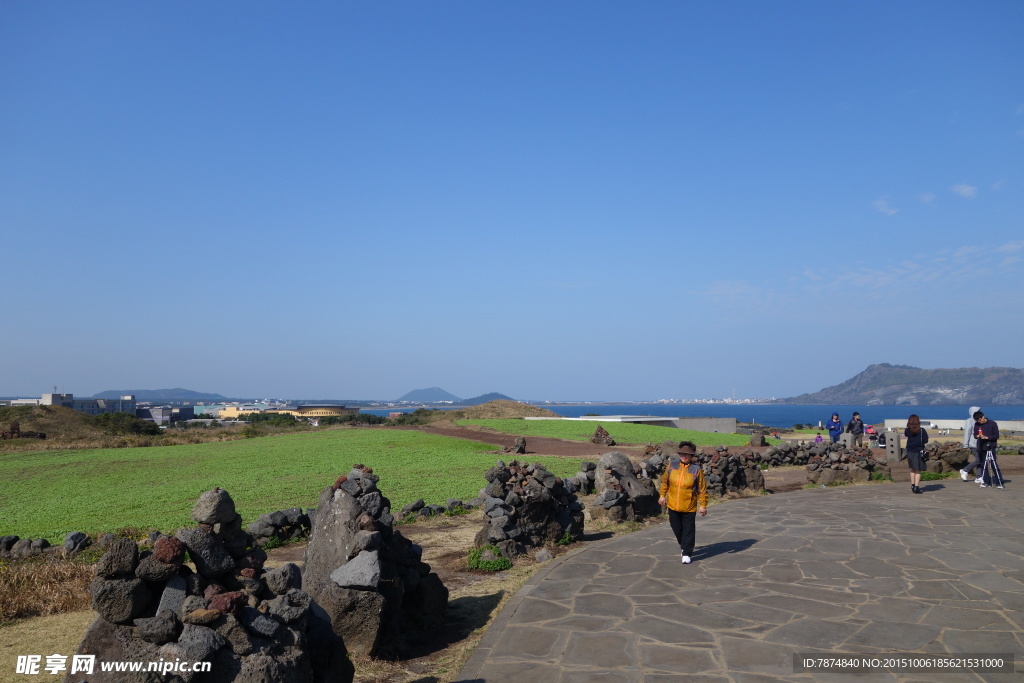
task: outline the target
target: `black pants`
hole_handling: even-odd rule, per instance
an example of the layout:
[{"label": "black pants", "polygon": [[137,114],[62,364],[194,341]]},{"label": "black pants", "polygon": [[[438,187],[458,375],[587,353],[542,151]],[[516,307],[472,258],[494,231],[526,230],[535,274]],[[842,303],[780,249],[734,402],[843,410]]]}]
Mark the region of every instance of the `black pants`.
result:
[{"label": "black pants", "polygon": [[680,512],[670,509],[668,510],[669,519],[672,530],[683,554],[688,556],[692,555],[695,545],[695,526],[696,512]]}]

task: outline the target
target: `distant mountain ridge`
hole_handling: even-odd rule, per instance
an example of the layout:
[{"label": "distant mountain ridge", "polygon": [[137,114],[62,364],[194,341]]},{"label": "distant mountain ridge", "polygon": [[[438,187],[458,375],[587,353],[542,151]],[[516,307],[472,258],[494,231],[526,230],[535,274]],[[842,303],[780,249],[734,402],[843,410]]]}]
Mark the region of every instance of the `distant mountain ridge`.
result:
[{"label": "distant mountain ridge", "polygon": [[417,403],[427,403],[450,402],[457,403],[463,400],[462,399],[438,387],[431,387],[431,388],[412,390],[396,400]]},{"label": "distant mountain ridge", "polygon": [[99,399],[117,399],[124,395],[134,395],[137,401],[155,402],[178,401],[221,401],[227,398],[219,394],[204,393],[180,388],[172,389],[146,390],[141,389],[109,390],[95,394],[92,398]]},{"label": "distant mountain ridge", "polygon": [[490,393],[460,401],[460,405],[472,406],[484,404],[489,402],[502,400],[515,402],[514,399],[496,392],[492,392]]},{"label": "distant mountain ridge", "polygon": [[883,363],[870,365],[867,369],[845,382],[819,391],[780,400],[785,404],[826,405],[830,404],[849,405],[1024,405],[1024,369],[1003,367],[940,369],[924,369],[911,366]]}]

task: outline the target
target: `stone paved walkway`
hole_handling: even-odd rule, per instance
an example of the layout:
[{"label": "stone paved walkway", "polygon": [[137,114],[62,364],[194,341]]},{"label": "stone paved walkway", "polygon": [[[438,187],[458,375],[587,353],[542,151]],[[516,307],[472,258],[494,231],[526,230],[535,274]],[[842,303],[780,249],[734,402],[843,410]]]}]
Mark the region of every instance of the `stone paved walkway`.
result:
[{"label": "stone paved walkway", "polygon": [[[955,479],[924,483],[925,495],[912,495],[904,483],[807,490],[730,502],[712,507],[697,524],[697,548],[692,565],[683,565],[667,524],[616,538],[560,557],[541,570],[516,594],[494,621],[457,680],[520,683],[719,681],[1013,681],[1024,681],[1024,480],[1003,490],[985,489]],[[826,655],[890,653],[1014,653],[1015,673],[795,673],[793,653]]]}]

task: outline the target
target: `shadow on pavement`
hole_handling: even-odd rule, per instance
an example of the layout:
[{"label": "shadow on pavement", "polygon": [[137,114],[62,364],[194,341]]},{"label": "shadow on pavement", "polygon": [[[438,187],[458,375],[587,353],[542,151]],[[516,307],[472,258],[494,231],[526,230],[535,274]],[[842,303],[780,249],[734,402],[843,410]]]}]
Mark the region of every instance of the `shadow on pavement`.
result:
[{"label": "shadow on pavement", "polygon": [[714,543],[706,546],[702,546],[696,549],[693,556],[694,559],[705,559],[722,554],[743,552],[753,546],[758,541],[755,539],[745,539],[745,540]]}]

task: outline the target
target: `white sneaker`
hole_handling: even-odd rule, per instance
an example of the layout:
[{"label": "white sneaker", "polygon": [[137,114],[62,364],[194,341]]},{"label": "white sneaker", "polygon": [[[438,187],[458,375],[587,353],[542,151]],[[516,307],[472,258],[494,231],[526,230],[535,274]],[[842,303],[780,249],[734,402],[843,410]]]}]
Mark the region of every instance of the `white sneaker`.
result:
[{"label": "white sneaker", "polygon": [[981,483],[980,486],[980,488],[986,488],[990,486],[984,483]]},{"label": "white sneaker", "polygon": [[977,477],[974,481],[979,484],[983,483],[983,477]]},{"label": "white sneaker", "polygon": [[682,558],[682,564],[690,564],[691,560],[690,556],[683,555]]},{"label": "white sneaker", "polygon": [[961,477],[962,481],[966,482],[969,478],[969,475],[965,469],[960,469],[962,470],[959,470]]},{"label": "white sneaker", "polygon": [[997,488],[1002,489],[1004,489],[1004,486],[999,484]]}]

